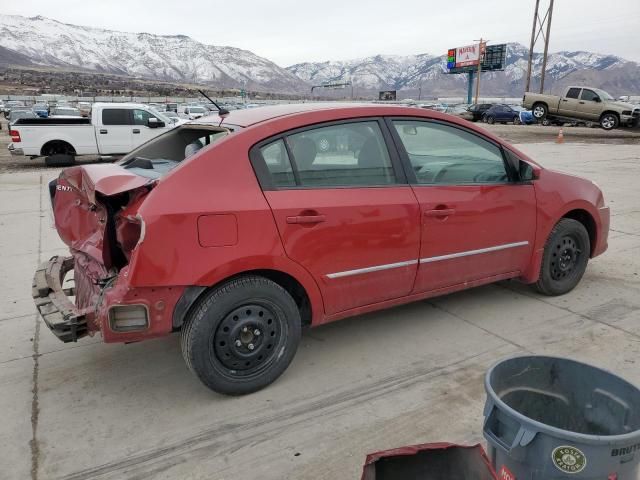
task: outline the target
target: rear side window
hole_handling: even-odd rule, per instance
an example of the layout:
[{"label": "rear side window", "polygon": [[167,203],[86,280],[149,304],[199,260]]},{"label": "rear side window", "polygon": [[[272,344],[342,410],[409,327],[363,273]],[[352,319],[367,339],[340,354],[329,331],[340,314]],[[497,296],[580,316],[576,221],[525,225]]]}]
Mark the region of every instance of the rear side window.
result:
[{"label": "rear side window", "polygon": [[362,186],[376,186],[394,184],[396,179],[388,151],[378,123],[374,120],[333,125],[310,129],[287,137],[286,141],[293,156],[293,160],[298,173],[300,186],[307,187]]},{"label": "rear side window", "polygon": [[566,98],[570,98],[577,99],[579,96],[581,88],[570,88],[567,93],[566,96]]},{"label": "rear side window", "polygon": [[126,109],[111,109],[107,108],[102,110],[102,121],[103,125],[131,125],[130,116],[130,111]]},{"label": "rear side window", "polygon": [[296,186],[296,183],[289,157],[283,139],[278,140],[260,148],[260,152],[266,165],[272,179],[274,187],[291,187]]}]

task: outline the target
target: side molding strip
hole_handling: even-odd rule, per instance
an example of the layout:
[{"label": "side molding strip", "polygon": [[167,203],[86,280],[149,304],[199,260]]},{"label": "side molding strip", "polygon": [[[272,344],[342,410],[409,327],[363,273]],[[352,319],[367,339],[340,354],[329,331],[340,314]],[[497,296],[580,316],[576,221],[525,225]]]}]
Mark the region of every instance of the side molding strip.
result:
[{"label": "side molding strip", "polygon": [[446,255],[423,258],[419,260],[420,264],[426,263],[430,263],[444,260],[481,254],[502,250],[506,249],[519,247],[528,245],[530,243],[527,241],[520,241],[522,242],[517,242],[480,249],[467,251],[451,254]]},{"label": "side molding strip", "polygon": [[417,264],[419,260],[409,260],[411,261],[406,261],[389,264],[380,265],[358,269],[327,274],[326,276],[331,279],[340,278],[355,275],[374,272],[379,271],[408,266]]}]

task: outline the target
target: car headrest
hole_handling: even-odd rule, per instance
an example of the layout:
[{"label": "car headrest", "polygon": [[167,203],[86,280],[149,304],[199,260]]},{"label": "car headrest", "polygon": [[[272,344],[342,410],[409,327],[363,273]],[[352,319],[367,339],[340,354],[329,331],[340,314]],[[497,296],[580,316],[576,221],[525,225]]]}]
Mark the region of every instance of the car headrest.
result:
[{"label": "car headrest", "polygon": [[301,138],[296,138],[293,144],[292,152],[299,170],[309,170],[311,167],[317,155],[317,149],[314,141],[308,138],[303,137]]}]

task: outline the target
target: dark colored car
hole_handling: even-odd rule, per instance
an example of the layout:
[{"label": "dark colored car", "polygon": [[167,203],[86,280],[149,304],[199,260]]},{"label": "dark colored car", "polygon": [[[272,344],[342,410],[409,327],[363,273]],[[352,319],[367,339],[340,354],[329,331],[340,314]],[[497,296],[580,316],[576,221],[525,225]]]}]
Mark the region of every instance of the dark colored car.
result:
[{"label": "dark colored car", "polygon": [[[564,294],[578,285],[590,259],[606,251],[610,213],[599,188],[589,180],[549,170],[494,135],[459,118],[429,110],[385,105],[331,105],[310,103],[232,111],[225,119],[212,115],[176,127],[132,151],[117,164],[94,164],[67,168],[50,185],[56,230],[70,249],[70,256],[55,256],[35,272],[32,295],[46,325],[64,342],[101,332],[104,342],[134,342],[181,332],[183,355],[189,367],[208,388],[227,394],[244,394],[263,388],[281,375],[294,357],[303,328],[514,277],[548,295]],[[64,282],[72,269],[75,287]]]},{"label": "dark colored car", "polygon": [[492,106],[484,112],[482,120],[489,124],[500,123],[509,123],[520,124],[521,122],[520,117],[518,112],[507,105],[498,105],[500,104]]},{"label": "dark colored car", "polygon": [[471,114],[471,118],[467,118],[474,122],[481,121],[486,111],[490,109],[494,104],[473,104],[468,108],[468,112]]}]

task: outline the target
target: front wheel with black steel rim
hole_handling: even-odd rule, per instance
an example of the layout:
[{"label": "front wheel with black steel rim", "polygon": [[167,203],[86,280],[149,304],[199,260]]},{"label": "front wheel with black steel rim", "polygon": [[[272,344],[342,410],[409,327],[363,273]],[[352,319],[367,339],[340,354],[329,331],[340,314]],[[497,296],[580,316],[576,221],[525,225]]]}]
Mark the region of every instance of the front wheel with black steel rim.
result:
[{"label": "front wheel with black steel rim", "polygon": [[582,223],[572,219],[564,218],[557,223],[551,232],[545,245],[539,278],[536,284],[536,288],[545,295],[554,296],[565,294],[573,289],[580,281],[586,269],[590,254],[590,240],[588,232]]},{"label": "front wheel with black steel rim", "polygon": [[219,393],[230,395],[243,395],[262,389],[277,379],[287,368],[296,352],[301,333],[301,319],[297,305],[289,293],[275,282],[261,276],[243,276],[232,280],[206,293],[187,317],[181,333],[182,352],[188,366],[207,387]]}]

